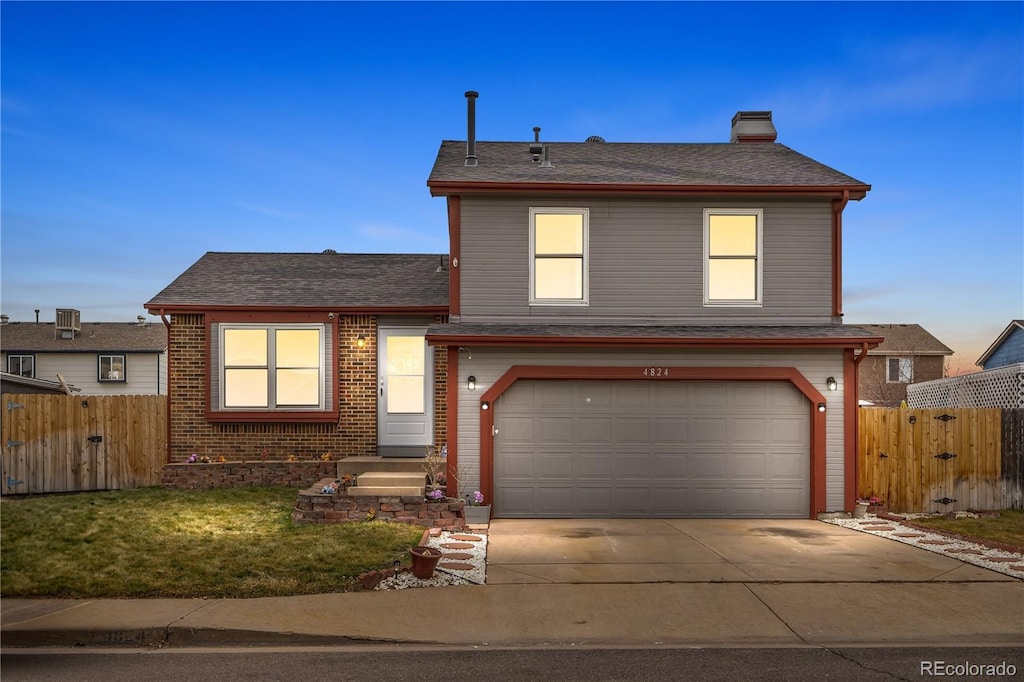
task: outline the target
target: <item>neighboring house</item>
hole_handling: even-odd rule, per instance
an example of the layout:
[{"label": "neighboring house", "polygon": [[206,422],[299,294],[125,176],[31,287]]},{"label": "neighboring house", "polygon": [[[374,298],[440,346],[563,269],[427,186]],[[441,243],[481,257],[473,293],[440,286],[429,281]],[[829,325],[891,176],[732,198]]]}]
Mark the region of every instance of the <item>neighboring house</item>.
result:
[{"label": "neighboring house", "polygon": [[1024,362],[1024,320],[1013,320],[979,359],[975,364],[983,368],[984,371]]},{"label": "neighboring house", "polygon": [[867,359],[861,363],[859,378],[860,398],[880,407],[896,407],[907,398],[907,385],[943,378],[945,359],[954,352],[918,324],[859,324],[858,326],[885,340],[878,347],[869,351]]},{"label": "neighboring house", "polygon": [[850,200],[862,200],[870,186],[777,143],[770,112],[740,112],[733,119],[731,142],[710,144],[559,142],[516,142],[476,142],[475,93],[468,93],[468,141],[442,141],[428,184],[432,195],[446,197],[451,258],[449,322],[432,325],[426,339],[448,353],[448,471],[460,473],[462,494],[479,486],[498,517],[815,517],[818,512],[853,508],[856,489],[857,364],[882,339],[870,331],[842,324],[841,249],[843,212]]},{"label": "neighboring house", "polygon": [[1001,408],[1024,409],[1024,320],[1013,320],[979,359],[976,364],[983,367],[983,371],[920,383],[915,383],[907,387],[908,405],[917,408]]},{"label": "neighboring house", "polygon": [[424,456],[426,446],[444,442],[446,425],[446,353],[428,347],[424,339],[428,326],[448,319],[448,258],[440,255],[339,254],[329,249],[322,253],[207,253],[145,305],[151,313],[162,317],[169,331],[171,353],[169,377],[170,415],[169,460],[181,463],[193,453],[231,459],[245,459],[331,456]]},{"label": "neighboring house", "polygon": [[55,323],[4,321],[0,328],[0,361],[4,370],[13,375],[52,382],[58,381],[58,375],[66,382],[78,388],[83,395],[122,394],[167,394],[167,333],[163,325],[150,323],[142,317],[135,323],[105,322],[81,322],[80,311],[72,309],[58,309]]},{"label": "neighboring house", "polygon": [[0,372],[0,393],[5,394],[58,394],[63,395],[81,391],[77,388],[69,385],[66,387],[58,381],[51,381],[27,377],[6,372]]}]

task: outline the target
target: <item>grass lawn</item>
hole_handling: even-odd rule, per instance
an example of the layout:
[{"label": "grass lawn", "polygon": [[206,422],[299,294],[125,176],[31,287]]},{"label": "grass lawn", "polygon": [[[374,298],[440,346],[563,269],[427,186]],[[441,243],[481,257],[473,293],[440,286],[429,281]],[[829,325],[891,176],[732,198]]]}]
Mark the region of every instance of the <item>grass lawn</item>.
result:
[{"label": "grass lawn", "polygon": [[0,522],[0,592],[5,597],[58,597],[62,598],[161,597],[171,598],[280,596],[357,590],[356,578],[361,572],[393,566],[393,561],[409,562],[408,548],[418,544],[424,529],[400,523],[364,522],[320,525],[294,525],[290,517],[298,491],[284,488],[251,488],[186,491],[147,488],[131,490],[3,500]]},{"label": "grass lawn", "polygon": [[914,519],[913,523],[923,526],[970,537],[993,541],[1018,547],[1024,547],[1024,510],[1001,510],[998,517],[986,518],[971,518],[955,519],[943,517]]}]

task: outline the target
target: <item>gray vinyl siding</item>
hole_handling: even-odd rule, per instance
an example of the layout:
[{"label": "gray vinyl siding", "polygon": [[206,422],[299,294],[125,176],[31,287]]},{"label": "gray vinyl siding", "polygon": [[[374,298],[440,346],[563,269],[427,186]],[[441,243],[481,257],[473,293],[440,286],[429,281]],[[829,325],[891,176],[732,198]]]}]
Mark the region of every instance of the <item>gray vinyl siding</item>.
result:
[{"label": "gray vinyl siding", "polygon": [[[480,347],[472,349],[472,360],[460,353],[458,391],[458,464],[463,492],[477,490],[479,485],[480,429],[480,396],[512,366],[518,365],[730,367],[751,366],[794,367],[825,395],[828,402],[826,418],[826,510],[842,510],[844,506],[844,410],[843,358],[841,350],[743,351],[698,351],[684,352],[667,350],[611,351],[594,350],[550,351]],[[828,392],[824,384],[829,375],[839,380],[839,391]],[[470,375],[476,376],[477,389],[469,392],[464,378]]]},{"label": "gray vinyl siding", "polygon": [[[36,362],[35,373],[36,378],[56,381],[59,373],[69,385],[81,389],[80,395],[129,395],[166,394],[166,353],[125,353],[114,351],[105,351],[101,353],[35,353]],[[125,368],[126,382],[99,382],[98,377],[98,357],[100,355],[125,355]]]},{"label": "gray vinyl siding", "polygon": [[[545,319],[599,323],[654,320],[661,324],[744,324],[831,323],[831,209],[828,201],[739,202],[684,200],[541,200],[463,197],[461,204],[461,320],[467,322],[537,322]],[[533,206],[585,207],[590,209],[589,258],[589,306],[529,306],[529,208]],[[703,208],[763,208],[763,305],[759,307],[704,307],[703,302]]]}]

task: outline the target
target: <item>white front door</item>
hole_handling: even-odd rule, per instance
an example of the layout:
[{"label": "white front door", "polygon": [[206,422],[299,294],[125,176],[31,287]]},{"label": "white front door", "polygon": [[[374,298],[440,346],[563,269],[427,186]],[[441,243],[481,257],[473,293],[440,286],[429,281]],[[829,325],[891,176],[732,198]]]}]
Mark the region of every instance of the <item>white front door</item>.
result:
[{"label": "white front door", "polygon": [[431,445],[433,440],[433,371],[432,354],[425,340],[426,327],[383,327],[379,329],[378,388],[378,452],[386,456],[424,456],[426,445]]}]

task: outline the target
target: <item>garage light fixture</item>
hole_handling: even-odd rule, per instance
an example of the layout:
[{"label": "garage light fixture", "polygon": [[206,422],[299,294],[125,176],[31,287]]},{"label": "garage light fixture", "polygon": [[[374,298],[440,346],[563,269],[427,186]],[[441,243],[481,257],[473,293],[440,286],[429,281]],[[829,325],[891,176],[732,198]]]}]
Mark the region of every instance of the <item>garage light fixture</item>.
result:
[{"label": "garage light fixture", "polygon": [[356,345],[359,349],[364,347],[366,343],[365,336],[361,335],[359,335],[356,340]]},{"label": "garage light fixture", "polygon": [[474,375],[470,375],[467,380],[467,387],[469,391],[476,391],[476,378]]},{"label": "garage light fixture", "polygon": [[826,405],[824,402],[820,402],[817,407],[818,411],[822,413],[826,411]]},{"label": "garage light fixture", "polygon": [[831,376],[826,379],[826,386],[829,391],[838,391],[838,381],[833,377]]},{"label": "garage light fixture", "polygon": [[481,409],[486,411],[487,410],[488,410],[490,406],[488,402],[486,401],[485,401],[481,403]]}]

